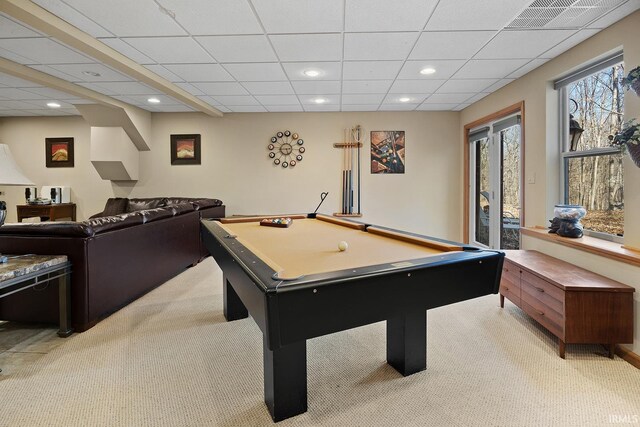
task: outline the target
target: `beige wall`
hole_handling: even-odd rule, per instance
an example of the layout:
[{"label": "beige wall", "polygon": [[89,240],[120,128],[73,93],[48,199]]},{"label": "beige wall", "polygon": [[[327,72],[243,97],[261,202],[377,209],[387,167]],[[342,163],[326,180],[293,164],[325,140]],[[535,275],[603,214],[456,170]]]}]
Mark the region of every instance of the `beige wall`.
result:
[{"label": "beige wall", "polygon": [[[522,100],[525,102],[525,217],[527,226],[541,225],[545,227],[552,216],[553,205],[560,202],[559,189],[559,162],[557,104],[557,94],[551,86],[555,79],[603,54],[623,47],[626,67],[630,69],[640,64],[640,12],[636,12],[623,20],[604,30],[558,57],[467,108],[461,112],[461,125],[469,123]],[[538,239],[526,237],[523,241],[523,248],[538,250],[635,287],[637,291],[635,295],[635,342],[632,350],[640,355],[640,268],[634,267],[581,251],[571,249]],[[625,244],[640,249],[640,169],[627,157],[624,164],[625,182]],[[640,117],[640,99],[632,92],[627,92],[625,98],[625,119]],[[535,174],[535,184],[527,183]]]},{"label": "beige wall", "polygon": [[[365,130],[365,146],[362,151],[362,207],[365,221],[457,240],[461,239],[461,198],[457,190],[462,185],[458,162],[463,148],[458,144],[459,112],[413,112],[407,113],[285,113],[227,114],[222,118],[214,118],[198,113],[152,114],[150,152],[140,152],[140,179],[136,182],[103,182],[89,162],[89,127],[82,118],[24,118],[4,119],[0,128],[0,139],[7,142],[26,174],[38,185],[67,185],[72,187],[72,198],[78,205],[79,220],[100,211],[107,197],[118,196],[144,197],[159,195],[175,195],[216,197],[224,201],[230,214],[309,212],[316,208],[321,191],[329,191],[329,196],[321,208],[324,213],[338,212],[340,205],[342,151],[331,146],[343,139],[343,129],[360,124]],[[372,175],[369,171],[369,135],[370,130],[402,130],[406,131],[407,155],[406,173],[402,175]],[[307,150],[302,161],[294,168],[284,169],[271,163],[266,146],[277,131],[287,129],[300,134]],[[169,135],[181,133],[200,133],[202,137],[202,165],[170,165]],[[44,138],[50,136],[75,136],[75,168],[47,169],[44,165]],[[10,220],[15,221],[15,204],[23,202],[23,189],[6,187]]]}]

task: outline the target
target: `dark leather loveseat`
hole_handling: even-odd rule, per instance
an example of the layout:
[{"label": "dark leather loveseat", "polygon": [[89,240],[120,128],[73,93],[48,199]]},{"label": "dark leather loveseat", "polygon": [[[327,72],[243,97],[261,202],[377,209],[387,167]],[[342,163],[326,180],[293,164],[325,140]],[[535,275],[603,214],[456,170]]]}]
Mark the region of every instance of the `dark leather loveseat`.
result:
[{"label": "dark leather loveseat", "polygon": [[[72,264],[71,292],[72,322],[75,331],[82,332],[92,327],[102,319],[195,264],[208,255],[200,237],[200,219],[224,217],[225,207],[218,199],[164,197],[141,199],[109,199],[104,211],[83,222],[55,222],[6,224],[0,228],[0,254],[62,254],[68,256]],[[0,299],[0,320],[56,323],[58,318],[57,285],[50,285],[44,289],[22,292]]]}]

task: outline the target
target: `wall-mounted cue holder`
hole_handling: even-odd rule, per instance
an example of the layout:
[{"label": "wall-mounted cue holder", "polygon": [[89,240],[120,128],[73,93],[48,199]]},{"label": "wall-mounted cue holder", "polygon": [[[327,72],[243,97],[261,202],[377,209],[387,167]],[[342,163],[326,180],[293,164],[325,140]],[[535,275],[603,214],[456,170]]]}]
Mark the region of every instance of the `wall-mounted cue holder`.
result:
[{"label": "wall-mounted cue holder", "polygon": [[[333,144],[333,148],[338,148],[343,150],[342,166],[341,212],[334,213],[334,216],[347,216],[358,217],[362,216],[360,198],[361,200],[361,171],[360,152],[363,145],[362,141],[364,133],[360,125],[353,128],[344,130],[344,138],[343,142]],[[357,185],[354,192],[354,184],[357,178]],[[354,209],[357,205],[357,210]]]}]

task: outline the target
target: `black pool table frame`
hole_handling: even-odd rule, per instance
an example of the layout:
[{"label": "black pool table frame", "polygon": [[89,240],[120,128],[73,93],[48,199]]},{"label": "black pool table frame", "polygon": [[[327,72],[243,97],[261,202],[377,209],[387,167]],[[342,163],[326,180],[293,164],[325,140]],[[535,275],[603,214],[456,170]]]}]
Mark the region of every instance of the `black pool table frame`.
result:
[{"label": "black pool table frame", "polygon": [[[498,292],[504,253],[462,245],[463,251],[449,252],[404,263],[385,264],[306,276],[290,281],[278,280],[274,270],[222,228],[216,221],[202,219],[202,236],[206,246],[223,272],[224,314],[228,321],[246,318],[250,314],[263,333],[264,383],[265,402],[274,421],[280,421],[307,411],[307,381],[306,340],[328,334],[385,320],[387,324],[386,341],[387,362],[405,377],[426,369],[426,310]],[[418,235],[392,230],[412,237]],[[456,243],[428,237],[451,244]]]}]

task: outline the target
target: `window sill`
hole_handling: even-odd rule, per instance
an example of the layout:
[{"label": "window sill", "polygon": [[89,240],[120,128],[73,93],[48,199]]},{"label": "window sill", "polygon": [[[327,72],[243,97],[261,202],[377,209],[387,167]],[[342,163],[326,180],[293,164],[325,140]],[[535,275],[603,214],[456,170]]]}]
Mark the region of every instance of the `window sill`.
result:
[{"label": "window sill", "polygon": [[640,266],[640,250],[635,250],[624,246],[614,242],[587,236],[580,238],[568,238],[553,234],[548,233],[548,229],[540,226],[534,227],[522,227],[520,232],[524,235],[549,241],[576,249],[592,253],[624,263]]}]

